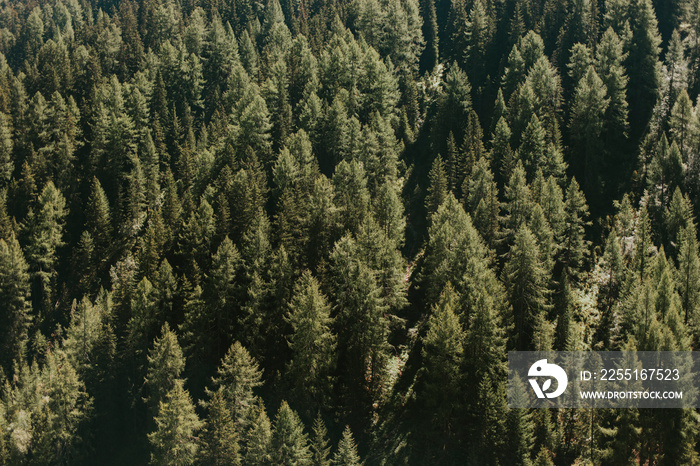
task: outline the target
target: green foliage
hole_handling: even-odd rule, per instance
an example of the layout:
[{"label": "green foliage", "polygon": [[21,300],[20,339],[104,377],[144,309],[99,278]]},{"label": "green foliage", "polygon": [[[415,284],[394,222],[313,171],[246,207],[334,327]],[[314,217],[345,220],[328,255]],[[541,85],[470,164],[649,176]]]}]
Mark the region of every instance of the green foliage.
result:
[{"label": "green foliage", "polygon": [[253,407],[252,412],[251,425],[245,436],[246,452],[243,458],[243,464],[253,464],[268,465],[272,463],[271,437],[272,439],[271,424],[263,406]]},{"label": "green foliage", "polygon": [[32,295],[34,307],[44,326],[50,322],[50,306],[55,290],[55,285],[57,276],[56,265],[58,258],[58,249],[64,245],[63,234],[65,219],[67,212],[65,198],[50,180],[41,192],[34,208],[30,208],[25,225],[25,233],[30,240],[26,248],[26,256],[32,278],[38,288],[38,292]]},{"label": "green foliage", "polygon": [[330,316],[330,306],[326,298],[320,291],[318,281],[306,270],[295,285],[294,294],[290,303],[290,311],[287,318],[292,328],[292,333],[288,339],[289,346],[292,351],[292,358],[287,369],[287,373],[296,398],[303,404],[319,410],[327,401],[332,383],[331,377],[335,364],[336,337],[331,331],[333,321]]},{"label": "green foliage", "polygon": [[86,229],[91,235],[97,247],[97,253],[100,255],[106,254],[110,245],[111,217],[109,203],[105,193],[98,179],[93,177],[90,195],[85,212],[86,216]]},{"label": "green foliage", "polygon": [[348,425],[346,426],[341,439],[338,445],[338,449],[334,455],[333,459],[333,463],[337,465],[348,466],[358,466],[361,464],[356,445],[351,431]]},{"label": "green foliage", "polygon": [[8,117],[4,114],[0,112],[0,189],[6,188],[12,176],[14,169],[14,163],[12,157],[13,146],[12,135],[12,129]]},{"label": "green foliage", "polygon": [[216,362],[230,343],[230,335],[236,321],[235,312],[238,308],[237,297],[238,288],[236,284],[240,259],[240,255],[235,245],[226,237],[221,243],[216,253],[212,259],[212,265],[200,294],[196,293],[189,299],[185,314],[185,321],[183,325],[183,331],[188,351],[195,359],[205,363]]},{"label": "green foliage", "polygon": [[183,370],[185,365],[185,361],[175,333],[171,331],[167,323],[163,327],[160,338],[156,338],[153,347],[149,350],[148,359],[148,370],[145,379],[145,385],[148,391],[147,402],[154,414],[158,412],[160,403],[165,400],[166,395],[172,390]]},{"label": "green foliage", "polygon": [[301,465],[310,463],[311,455],[308,445],[308,440],[304,430],[303,425],[297,414],[291,409],[287,403],[283,401],[275,418],[271,442],[272,460],[274,464],[285,465]]},{"label": "green foliage", "polygon": [[604,148],[600,145],[606,111],[610,101],[606,96],[607,89],[593,67],[589,66],[585,74],[578,83],[574,95],[574,101],[571,112],[570,129],[577,157],[584,162],[584,186],[587,193],[595,193],[597,198],[602,183],[600,154]]},{"label": "green foliage", "polygon": [[476,163],[469,181],[467,189],[462,190],[467,193],[466,200],[466,207],[472,216],[475,228],[477,229],[487,244],[493,245],[497,237],[500,213],[500,203],[498,199],[498,191],[497,186],[487,160],[482,157]]},{"label": "green foliage", "polygon": [[159,402],[158,414],[155,418],[157,429],[148,435],[151,448],[151,464],[170,464],[187,465],[195,463],[197,452],[199,446],[194,437],[197,432],[202,428],[202,423],[195,412],[189,393],[184,389],[182,379],[175,379],[172,388],[167,393],[164,399]]},{"label": "green foliage", "polygon": [[660,65],[659,58],[661,39],[658,34],[656,17],[651,0],[632,0],[629,4],[629,18],[631,34],[629,45],[629,52],[625,64],[630,79],[629,84],[629,92],[631,136],[634,140],[638,140],[643,130],[643,126],[649,118],[654,105],[660,84]]},{"label": "green foliage", "polygon": [[200,436],[202,444],[199,453],[199,458],[203,464],[212,465],[241,465],[239,439],[231,413],[224,398],[223,391],[220,389],[214,392],[211,399],[208,403],[208,414],[205,425]]},{"label": "green foliage", "polygon": [[589,213],[587,204],[584,196],[580,189],[576,179],[572,179],[566,192],[564,207],[564,227],[560,240],[561,247],[559,257],[564,266],[565,273],[572,277],[576,277],[579,271],[584,265],[584,261],[588,253],[588,247],[589,243],[585,238],[585,227],[589,225],[588,218]]},{"label": "green foliage", "polygon": [[239,342],[235,342],[229,349],[222,360],[216,377],[212,379],[215,389],[223,390],[223,397],[236,423],[241,422],[251,409],[255,409],[255,396],[252,391],[261,385],[262,373],[257,364],[247,351]]},{"label": "green foliage", "polygon": [[513,307],[513,315],[512,320],[515,325],[515,333],[512,340],[513,346],[521,350],[527,349],[534,334],[536,322],[540,315],[549,308],[548,295],[545,279],[546,273],[539,260],[539,250],[534,236],[526,226],[522,226],[516,234],[514,244],[508,262],[503,270],[510,301]]},{"label": "green foliage", "polygon": [[465,335],[457,316],[457,304],[459,297],[448,283],[442,294],[427,323],[428,329],[422,340],[423,373],[421,375],[421,389],[418,394],[438,431],[443,435],[448,435],[454,428],[456,421],[455,414],[460,409],[457,401],[463,385],[463,378],[462,371],[464,352]]},{"label": "green foliage", "polygon": [[330,457],[329,459],[331,448],[327,436],[327,430],[319,411],[314,421],[312,428],[312,437],[310,441],[311,461],[316,466],[330,466]]},{"label": "green foliage", "polygon": [[387,307],[383,299],[373,271],[359,259],[354,240],[346,235],[337,242],[331,255],[331,268],[335,301],[334,312],[336,316],[335,325],[338,330],[339,367],[343,368],[342,382],[352,403],[356,403],[358,398],[378,396],[386,374],[386,362],[388,358],[388,349],[387,336],[388,332]]},{"label": "green foliage", "polygon": [[697,318],[697,307],[700,291],[700,261],[698,254],[697,238],[694,225],[691,224],[680,230],[679,236],[680,248],[678,260],[679,263],[678,267],[679,273],[677,279],[683,314],[685,323],[692,322]]},{"label": "green foliage", "polygon": [[3,304],[0,342],[3,356],[1,362],[3,369],[7,371],[11,368],[13,360],[18,360],[24,357],[25,345],[28,338],[28,332],[32,317],[29,296],[29,280],[28,267],[21,248],[13,234],[7,241],[0,239],[0,300]]}]

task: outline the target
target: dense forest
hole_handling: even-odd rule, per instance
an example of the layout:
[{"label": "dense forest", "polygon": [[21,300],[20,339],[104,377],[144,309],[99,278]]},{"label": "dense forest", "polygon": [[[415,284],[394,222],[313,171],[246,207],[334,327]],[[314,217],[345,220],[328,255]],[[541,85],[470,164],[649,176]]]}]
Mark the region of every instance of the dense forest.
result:
[{"label": "dense forest", "polygon": [[506,352],[510,350],[691,350],[700,346],[700,261],[696,222],[700,201],[700,0],[3,0],[0,11],[0,464],[235,464],[314,465],[407,464],[536,465],[700,464],[700,415],[692,409],[508,409]]}]

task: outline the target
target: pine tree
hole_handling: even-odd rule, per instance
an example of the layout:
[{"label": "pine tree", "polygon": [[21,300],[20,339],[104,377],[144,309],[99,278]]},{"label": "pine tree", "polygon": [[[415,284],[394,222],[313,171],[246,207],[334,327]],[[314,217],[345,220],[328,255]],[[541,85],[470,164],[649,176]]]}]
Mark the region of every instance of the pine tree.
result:
[{"label": "pine tree", "polygon": [[338,449],[333,457],[333,464],[340,466],[359,466],[361,463],[353,436],[349,426],[346,426],[341,439],[338,445]]},{"label": "pine tree", "polygon": [[36,291],[32,293],[33,304],[41,323],[50,327],[51,316],[50,311],[56,285],[57,273],[58,249],[64,245],[63,236],[64,223],[67,212],[65,199],[50,180],[42,191],[35,207],[28,213],[25,226],[28,242],[25,252]]},{"label": "pine tree", "polygon": [[157,426],[156,430],[147,435],[151,446],[151,464],[174,464],[187,465],[195,463],[197,452],[199,446],[194,436],[201,429],[203,424],[197,416],[189,394],[183,387],[183,379],[175,379],[172,387],[160,402],[158,412],[155,421]]},{"label": "pine tree", "polygon": [[428,176],[429,180],[429,184],[425,204],[429,217],[433,214],[444,201],[446,199],[448,191],[448,180],[442,159],[439,155],[434,159],[433,164]]},{"label": "pine tree", "polygon": [[[452,132],[448,133],[447,146],[447,155],[443,164],[445,175],[447,178],[447,189],[454,192],[458,182],[458,160],[460,156],[459,153],[456,141]],[[436,164],[435,160],[432,164]]]},{"label": "pine tree", "polygon": [[613,307],[620,295],[623,284],[626,278],[626,268],[623,262],[622,252],[619,239],[613,230],[609,235],[605,245],[603,260],[605,264],[605,268],[609,276],[607,283],[601,287],[601,296],[599,300],[603,307],[602,310],[601,323],[598,329],[598,333],[597,337],[605,348],[609,348],[612,343],[612,334],[615,323],[615,316],[613,312]]},{"label": "pine tree", "polygon": [[345,160],[338,164],[332,179],[334,190],[334,202],[339,214],[339,218],[344,229],[354,232],[358,231],[360,226],[370,214],[370,194],[367,185],[367,178],[363,165],[354,160],[348,164]]},{"label": "pine tree", "polygon": [[42,369],[39,384],[45,387],[43,402],[36,409],[34,426],[36,426],[32,441],[32,456],[41,462],[45,461],[49,463],[68,463],[77,458],[82,443],[85,439],[82,435],[82,430],[89,420],[93,412],[93,402],[85,390],[85,386],[63,350],[48,351],[45,357],[45,363]]},{"label": "pine tree", "polygon": [[12,128],[9,119],[4,113],[0,112],[0,190],[4,189],[8,186],[14,170],[13,151]]},{"label": "pine tree", "polygon": [[675,141],[669,146],[665,133],[661,138],[654,152],[651,163],[648,168],[647,178],[647,182],[654,192],[662,206],[666,206],[670,193],[678,186],[682,183],[683,165],[680,151]]},{"label": "pine tree", "polygon": [[542,447],[539,452],[533,464],[535,466],[554,466],[552,455],[550,451],[543,447]]},{"label": "pine tree", "polygon": [[474,168],[473,173],[469,180],[468,188],[463,190],[467,194],[466,205],[473,218],[474,225],[489,246],[494,244],[498,230],[500,208],[500,204],[498,200],[498,189],[486,158],[482,157],[477,162]]},{"label": "pine tree", "polygon": [[113,382],[112,365],[115,361],[116,351],[116,338],[110,320],[112,316],[112,301],[108,293],[101,291],[94,304],[86,297],[78,303],[74,300],[71,310],[70,326],[66,329],[63,347],[69,360],[85,383],[88,391],[98,399],[110,391],[109,383]]},{"label": "pine tree", "polygon": [[6,239],[10,237],[13,232],[14,234],[14,226],[11,222],[10,218],[7,211],[7,207],[6,196],[4,193],[0,193],[0,238]]},{"label": "pine tree", "polygon": [[512,244],[516,233],[520,227],[528,222],[532,214],[533,206],[532,194],[526,182],[525,171],[521,162],[519,160],[504,191],[504,214],[502,218],[502,234],[507,244]]},{"label": "pine tree", "polygon": [[670,202],[664,213],[664,221],[667,237],[667,241],[671,242],[677,250],[678,246],[679,233],[682,229],[690,225],[693,220],[692,205],[687,195],[683,195],[679,187],[676,187]]},{"label": "pine tree", "polygon": [[492,20],[483,2],[478,0],[473,3],[472,9],[468,12],[468,26],[466,29],[468,47],[465,54],[465,62],[470,63],[471,79],[477,86],[484,81],[487,75],[488,65],[487,55],[491,47],[493,31]]},{"label": "pine tree", "polygon": [[294,287],[294,294],[289,305],[290,311],[286,318],[294,331],[288,339],[289,346],[292,351],[292,357],[286,369],[290,383],[299,401],[316,409],[324,406],[331,384],[331,376],[335,363],[336,336],[331,332],[332,322],[330,315],[330,306],[325,297],[320,291],[319,284],[309,271],[305,271]]},{"label": "pine tree", "polygon": [[201,305],[194,305],[189,307],[186,313],[183,329],[188,351],[193,355],[195,359],[205,364],[215,364],[230,343],[230,335],[235,323],[235,316],[239,305],[237,301],[238,285],[236,281],[239,274],[240,253],[227,236],[221,243],[216,253],[212,259],[212,266],[205,280]]},{"label": "pine tree", "polygon": [[[556,69],[545,56],[541,56],[541,38],[532,35],[536,50],[534,54],[539,56],[527,76],[524,86],[527,90],[526,99],[531,99],[529,103],[541,122],[548,136],[548,143],[558,143],[560,137],[559,130],[559,115],[561,103],[561,80]],[[518,120],[524,128],[531,117],[525,113]],[[519,128],[514,123],[514,129]]]},{"label": "pine tree", "polygon": [[350,404],[358,403],[374,396],[383,384],[386,373],[388,322],[386,313],[387,309],[373,271],[359,259],[356,244],[348,235],[337,242],[331,255],[331,270],[332,282],[335,298],[335,326],[338,332],[339,367],[343,368],[342,378]]},{"label": "pine tree", "polygon": [[453,132],[456,141],[462,141],[464,137],[464,130],[467,126],[467,121],[472,108],[471,93],[471,86],[465,72],[454,62],[449,68],[444,79],[444,92],[440,94],[437,104],[437,114],[431,124],[431,140],[434,153],[445,154],[447,137],[449,132]]},{"label": "pine tree", "polygon": [[592,199],[597,200],[601,194],[600,187],[602,183],[602,161],[600,157],[603,148],[600,144],[600,137],[603,129],[605,113],[610,102],[606,97],[607,89],[593,67],[589,66],[584,76],[578,84],[575,91],[571,114],[570,127],[572,141],[576,157],[583,162],[584,189]]},{"label": "pine tree", "polygon": [[173,322],[180,321],[179,315],[176,316],[175,302],[178,296],[178,285],[177,280],[173,273],[173,269],[167,259],[163,260],[156,272],[152,282],[153,286],[153,293],[156,312],[161,318],[167,322]]},{"label": "pine tree", "polygon": [[558,311],[558,316],[556,329],[555,346],[559,351],[567,351],[569,348],[571,329],[573,316],[572,315],[573,300],[569,283],[565,274],[562,278],[556,298],[556,307]]},{"label": "pine tree", "polygon": [[[153,301],[153,288],[151,283],[146,277],[139,281],[138,285],[134,286],[134,278],[131,270],[124,270],[125,274],[123,286],[123,290],[112,290],[117,302],[117,312],[124,315],[118,317],[118,322],[130,315],[126,324],[125,344],[123,346],[122,357],[126,365],[135,371],[132,375],[136,379],[140,379],[144,376],[143,367],[147,362],[147,356],[149,348],[158,331],[158,318]],[[118,296],[123,292],[125,296]],[[132,264],[123,264],[127,267]]]},{"label": "pine tree", "polygon": [[694,108],[686,89],[682,89],[679,94],[671,110],[669,122],[669,131],[674,140],[678,145],[684,161],[688,161],[690,148],[695,144],[697,136],[697,127],[694,120]]},{"label": "pine tree", "polygon": [[504,97],[509,100],[520,84],[522,84],[525,78],[527,69],[526,64],[517,45],[513,45],[513,48],[508,56],[501,84],[502,86]]},{"label": "pine tree", "polygon": [[501,117],[496,124],[492,139],[491,157],[494,164],[498,167],[501,180],[509,180],[515,166],[515,157],[510,144],[511,132],[509,127],[505,118]]},{"label": "pine tree", "polygon": [[374,206],[375,216],[379,227],[394,248],[400,248],[404,245],[406,225],[406,218],[403,205],[398,187],[388,181],[381,186],[379,194]]},{"label": "pine tree", "polygon": [[546,137],[545,131],[536,114],[534,112],[532,117],[525,130],[522,136],[522,141],[518,151],[518,158],[523,163],[528,179],[532,180],[537,170],[543,167],[545,163]]},{"label": "pine tree", "polygon": [[457,187],[461,188],[466,180],[472,175],[473,166],[477,160],[487,155],[483,143],[483,134],[476,111],[471,110],[468,115],[466,127],[464,133],[463,142],[460,148],[457,169]]},{"label": "pine tree", "polygon": [[256,399],[253,391],[262,384],[262,372],[256,362],[239,342],[235,342],[229,349],[222,360],[216,377],[212,379],[215,389],[222,389],[224,398],[236,424],[240,423],[251,409],[255,408],[254,404]]},{"label": "pine tree", "polygon": [[298,416],[289,406],[284,400],[275,418],[271,442],[272,459],[274,464],[283,465],[299,465],[310,464],[311,457],[311,453],[309,449],[307,436],[304,432],[303,424]]},{"label": "pine tree", "polygon": [[252,413],[251,426],[246,433],[245,438],[246,451],[243,460],[243,464],[269,465],[273,464],[272,459],[271,439],[272,435],[270,421],[265,411],[265,407],[261,405],[252,407]]},{"label": "pine tree", "polygon": [[30,287],[28,269],[22,250],[15,236],[11,235],[8,240],[0,239],[0,300],[3,304],[3,309],[0,326],[0,344],[2,349],[1,353],[0,366],[9,372],[13,361],[24,357],[25,347],[28,337],[28,332],[32,317],[29,296]]},{"label": "pine tree", "polygon": [[660,66],[659,57],[661,40],[657,28],[657,22],[651,0],[631,0],[629,4],[629,16],[631,32],[631,37],[629,43],[629,53],[625,62],[626,68],[630,78],[629,85],[630,122],[631,130],[630,134],[633,141],[639,140],[656,102],[660,86]]},{"label": "pine tree", "polygon": [[622,164],[629,163],[625,156],[629,124],[629,119],[627,95],[628,77],[625,72],[624,62],[627,56],[623,51],[624,43],[610,26],[603,35],[597,48],[595,68],[606,90],[606,97],[609,101],[605,114],[601,136],[605,153],[603,168],[603,179],[606,184],[606,192],[611,193],[616,182],[615,177],[611,176],[607,167],[616,167]]},{"label": "pine tree", "polygon": [[219,388],[212,396],[208,403],[208,414],[205,425],[201,434],[201,447],[198,457],[202,464],[222,466],[226,465],[237,466],[241,464],[239,439],[230,410],[224,398],[223,391]]},{"label": "pine tree", "polygon": [[694,322],[697,317],[697,307],[700,297],[700,261],[698,254],[697,238],[694,225],[691,224],[686,227],[681,229],[679,233],[679,239],[680,247],[678,259],[678,276],[677,280],[681,301],[684,323]]},{"label": "pine tree", "polygon": [[676,284],[673,275],[673,271],[668,262],[662,245],[656,259],[655,269],[653,275],[653,279],[656,283],[656,301],[655,306],[658,313],[660,322],[665,322],[668,314],[677,313],[675,306],[679,299],[675,293]]},{"label": "pine tree", "polygon": [[486,290],[482,290],[469,317],[464,346],[465,351],[464,358],[467,383],[466,390],[470,393],[477,393],[480,385],[490,374],[496,377],[500,377],[502,373],[506,347],[506,337],[503,325],[503,316],[499,311],[498,307],[494,305],[493,298],[489,296]]},{"label": "pine tree", "polygon": [[311,458],[312,464],[315,466],[330,466],[330,455],[331,447],[328,438],[327,430],[319,411],[314,421],[312,428],[312,437],[310,442]]},{"label": "pine tree", "polygon": [[449,435],[453,430],[458,410],[457,400],[463,383],[461,369],[463,363],[465,335],[457,316],[457,304],[459,297],[454,291],[452,287],[448,284],[442,294],[439,303],[434,307],[428,322],[428,329],[426,334],[423,338],[423,347],[421,351],[423,359],[422,388],[417,394],[425,405],[426,412],[431,413],[432,420],[440,434],[441,442],[447,442]]},{"label": "pine tree", "polygon": [[478,428],[484,433],[477,438],[475,448],[476,456],[487,463],[498,460],[512,461],[511,452],[506,449],[507,417],[512,410],[508,409],[506,392],[501,376],[492,377],[487,373],[479,383],[475,408],[478,421]]},{"label": "pine tree", "polygon": [[376,281],[381,290],[380,296],[390,311],[396,313],[402,310],[408,303],[406,297],[406,285],[405,280],[406,262],[393,242],[388,239],[372,219],[362,225],[356,239],[358,257],[374,272]]},{"label": "pine tree", "polygon": [[429,229],[429,239],[426,247],[424,263],[420,278],[421,288],[425,289],[425,303],[429,306],[437,302],[442,291],[449,281],[462,297],[467,308],[475,304],[479,293],[485,289],[493,300],[495,308],[500,311],[505,298],[502,285],[496,278],[495,272],[489,267],[490,259],[489,252],[473,225],[469,216],[452,195],[448,194],[447,200],[438,210]]},{"label": "pine tree", "polygon": [[426,42],[426,46],[421,57],[421,62],[420,71],[433,71],[440,61],[438,25],[435,0],[424,0],[422,4],[422,14],[425,19],[423,26],[423,33]]},{"label": "pine tree", "polygon": [[145,386],[148,392],[147,400],[151,411],[155,415],[159,409],[160,403],[164,401],[168,393],[173,389],[185,366],[185,361],[175,333],[170,328],[166,321],[161,332],[161,337],[155,340],[153,346],[149,351],[148,358],[148,370],[145,379]]},{"label": "pine tree", "polygon": [[[681,42],[680,32],[677,28],[673,33],[667,47],[665,55],[665,63],[662,69],[664,77],[664,81],[661,92],[662,101],[660,102],[661,110],[661,116],[667,123],[670,115],[672,103],[675,103],[681,91],[687,89],[688,85],[688,63],[685,57],[685,48]],[[664,127],[668,127],[666,122]]]},{"label": "pine tree", "polygon": [[578,184],[573,177],[566,193],[566,197],[564,207],[564,224],[563,235],[560,241],[561,247],[559,256],[559,260],[563,265],[565,273],[575,278],[584,265],[584,261],[589,253],[588,249],[589,243],[585,238],[585,227],[590,224],[587,219],[588,215],[588,208],[585,197],[579,188]]},{"label": "pine tree", "polygon": [[649,271],[650,257],[653,252],[653,246],[651,226],[647,206],[645,204],[640,207],[640,211],[638,215],[637,224],[634,230],[634,245],[635,249],[634,256],[634,269],[641,279],[645,278]]},{"label": "pine tree", "polygon": [[539,250],[534,236],[524,224],[518,230],[514,239],[514,244],[503,272],[505,279],[510,302],[513,308],[513,321],[515,325],[515,333],[513,337],[514,347],[521,351],[531,347],[536,321],[541,313],[549,309],[548,293],[545,281],[546,277],[545,272],[539,260]]},{"label": "pine tree", "polygon": [[86,229],[91,235],[95,243],[97,249],[96,254],[100,257],[106,255],[109,247],[111,246],[111,217],[109,203],[105,193],[98,179],[93,177],[90,194],[85,211],[86,215]]},{"label": "pine tree", "polygon": [[581,79],[585,77],[588,71],[589,66],[593,64],[592,54],[590,49],[585,44],[578,42],[571,49],[571,55],[567,66],[569,70],[568,75],[573,85],[575,86],[579,83]]},{"label": "pine tree", "polygon": [[[508,410],[506,417],[506,447],[509,453],[509,456],[515,464],[527,465],[531,465],[531,452],[533,445],[533,426],[530,411],[525,408],[516,408]],[[517,378],[512,383],[516,384],[513,389],[515,393],[523,393],[525,389],[522,382]],[[522,407],[524,403],[513,402]]]}]

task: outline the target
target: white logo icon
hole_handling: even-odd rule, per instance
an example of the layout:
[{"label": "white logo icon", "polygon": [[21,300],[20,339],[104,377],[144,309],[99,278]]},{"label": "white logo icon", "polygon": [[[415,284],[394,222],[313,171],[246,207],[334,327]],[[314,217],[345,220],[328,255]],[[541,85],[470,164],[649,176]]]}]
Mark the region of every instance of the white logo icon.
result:
[{"label": "white logo icon", "polygon": [[[555,364],[548,364],[546,358],[535,362],[530,368],[528,374],[529,377],[549,377],[540,388],[536,379],[528,379],[537,397],[541,399],[548,398],[555,398],[560,396],[566,389],[568,382],[568,378],[565,371],[559,366]],[[547,394],[547,390],[551,387],[552,378],[556,379],[557,383],[557,389],[553,392]]]}]

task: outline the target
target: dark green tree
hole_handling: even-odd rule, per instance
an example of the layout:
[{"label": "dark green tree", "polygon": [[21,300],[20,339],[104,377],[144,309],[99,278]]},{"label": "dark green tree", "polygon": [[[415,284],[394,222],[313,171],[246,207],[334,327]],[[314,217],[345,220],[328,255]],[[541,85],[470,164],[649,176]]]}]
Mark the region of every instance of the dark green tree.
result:
[{"label": "dark green tree", "polygon": [[562,236],[559,242],[560,246],[559,257],[559,261],[563,266],[564,272],[570,277],[576,278],[578,274],[585,265],[585,260],[589,253],[589,243],[586,239],[585,227],[589,225],[588,216],[588,208],[585,197],[581,191],[575,178],[572,179],[566,192],[564,207],[564,226]]},{"label": "dark green tree", "polygon": [[274,464],[285,465],[299,465],[310,464],[311,457],[311,453],[309,449],[307,436],[304,432],[304,426],[296,412],[293,411],[285,401],[283,401],[275,418],[272,434],[271,445],[272,460]]},{"label": "dark green tree", "polygon": [[331,332],[333,322],[330,316],[331,309],[316,280],[307,270],[302,275],[294,287],[294,294],[289,305],[290,309],[287,317],[293,332],[288,339],[289,346],[292,351],[292,356],[287,368],[287,373],[296,398],[302,404],[308,404],[310,409],[318,410],[326,404],[332,384],[331,376],[335,365],[336,336]]},{"label": "dark green tree", "polygon": [[448,284],[442,294],[439,303],[434,307],[427,324],[428,328],[426,335],[422,338],[422,348],[421,353],[424,361],[422,369],[420,390],[417,394],[424,404],[427,413],[431,413],[431,417],[443,445],[448,443],[450,434],[456,427],[459,410],[457,401],[464,382],[462,371],[464,352],[465,335],[457,316],[459,296],[455,292],[452,286]]},{"label": "dark green tree", "polygon": [[222,466],[226,465],[237,466],[241,464],[239,439],[230,410],[223,395],[223,389],[218,389],[212,396],[208,403],[208,413],[204,427],[200,436],[201,444],[198,457],[202,464]]},{"label": "dark green tree", "polygon": [[67,213],[66,200],[50,180],[42,191],[34,207],[30,209],[25,224],[25,233],[27,237],[27,244],[25,252],[33,282],[32,299],[39,321],[43,325],[49,325],[54,318],[51,314],[51,304],[55,295],[57,277],[58,249],[65,244],[63,239],[65,219]]},{"label": "dark green tree", "polygon": [[359,466],[361,462],[353,436],[349,426],[346,426],[336,452],[333,457],[333,464],[341,466]]},{"label": "dark green tree", "polygon": [[602,181],[601,174],[602,170],[600,157],[603,147],[600,145],[605,113],[610,102],[606,97],[607,89],[593,67],[589,66],[584,76],[579,82],[574,93],[574,101],[572,105],[571,118],[569,126],[575,158],[583,162],[584,189],[590,197],[596,200],[600,198]]},{"label": "dark green tree", "polygon": [[661,39],[658,32],[656,16],[651,0],[629,0],[629,22],[631,33],[629,44],[629,51],[625,64],[629,77],[629,94],[630,134],[632,141],[639,141],[656,102],[661,83],[660,64],[659,59]]},{"label": "dark green tree", "polygon": [[148,368],[145,380],[145,386],[148,394],[146,399],[151,411],[154,415],[158,413],[160,404],[165,400],[167,394],[173,389],[185,366],[185,360],[175,334],[166,322],[163,327],[161,333],[161,337],[155,340],[153,346],[149,351],[148,358]]},{"label": "dark green tree", "polygon": [[195,464],[199,444],[195,439],[195,434],[201,429],[203,424],[196,413],[189,394],[183,387],[183,379],[175,379],[172,388],[167,393],[164,399],[159,404],[158,414],[155,418],[157,429],[147,435],[151,448],[151,464],[179,464],[184,465]]},{"label": "dark green tree", "polygon": [[30,285],[28,267],[21,248],[15,236],[11,235],[7,240],[0,238],[0,300],[3,304],[2,320],[0,338],[3,356],[0,363],[5,372],[11,369],[13,360],[17,360],[25,357],[26,346],[29,328],[32,319],[31,306],[29,299]]},{"label": "dark green tree", "polygon": [[243,457],[243,464],[249,464],[269,465],[273,464],[272,459],[271,439],[272,435],[270,421],[265,411],[265,407],[261,404],[258,406],[252,406],[252,412],[251,425],[244,438],[244,442],[246,446],[246,451]]},{"label": "dark green tree", "polygon": [[541,314],[550,308],[546,283],[546,273],[539,259],[539,251],[535,237],[525,225],[519,228],[515,236],[513,247],[503,272],[510,302],[512,306],[512,321],[515,326],[511,344],[520,351],[532,348],[532,340],[537,320]]},{"label": "dark green tree", "polygon": [[697,317],[697,308],[700,297],[700,260],[698,256],[697,236],[696,235],[695,227],[692,223],[686,227],[681,229],[679,233],[679,240],[680,246],[678,260],[678,278],[677,276],[678,289],[681,299],[682,310],[685,323],[694,322]]},{"label": "dark green tree", "polygon": [[215,389],[221,389],[225,400],[236,425],[241,424],[250,411],[255,409],[256,398],[253,391],[262,384],[262,372],[256,362],[239,342],[235,342],[229,349],[222,360],[216,376],[212,379]]},{"label": "dark green tree", "polygon": [[331,447],[328,438],[327,429],[319,411],[314,421],[312,428],[312,437],[310,441],[311,461],[314,466],[330,466],[330,455]]}]

